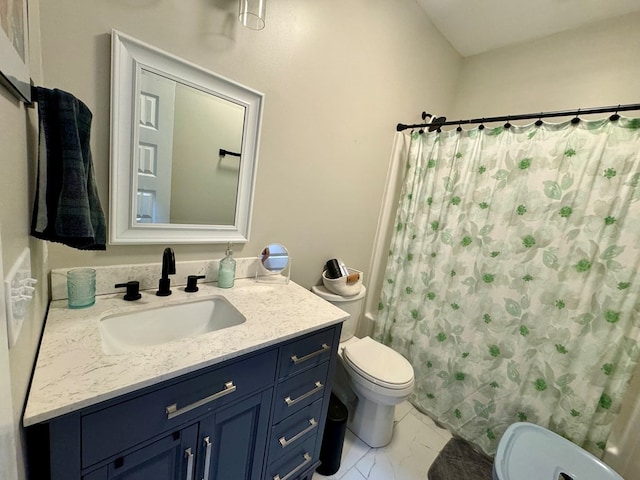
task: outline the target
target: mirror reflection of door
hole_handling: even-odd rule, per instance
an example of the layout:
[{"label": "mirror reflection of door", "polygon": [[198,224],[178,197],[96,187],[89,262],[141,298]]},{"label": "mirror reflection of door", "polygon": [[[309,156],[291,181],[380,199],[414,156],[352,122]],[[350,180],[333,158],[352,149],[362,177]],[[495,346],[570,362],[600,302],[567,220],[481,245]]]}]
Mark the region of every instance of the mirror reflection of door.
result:
[{"label": "mirror reflection of door", "polygon": [[175,94],[176,82],[142,69],[140,79],[140,92],[139,96],[140,106],[136,204],[136,218],[138,223],[170,223],[171,184]]},{"label": "mirror reflection of door", "polygon": [[[241,152],[245,107],[190,86],[143,69],[141,69],[139,98],[140,104],[137,181],[135,198],[137,222],[160,224],[233,225],[235,221],[238,187],[242,157]],[[220,150],[231,152],[225,155],[219,155]]]},{"label": "mirror reflection of door", "polygon": [[[235,221],[240,170],[243,159],[241,153],[245,107],[220,97],[178,82],[176,91],[174,123],[171,216],[171,224],[196,224],[233,225]],[[220,157],[220,149],[241,155],[228,154]]]}]

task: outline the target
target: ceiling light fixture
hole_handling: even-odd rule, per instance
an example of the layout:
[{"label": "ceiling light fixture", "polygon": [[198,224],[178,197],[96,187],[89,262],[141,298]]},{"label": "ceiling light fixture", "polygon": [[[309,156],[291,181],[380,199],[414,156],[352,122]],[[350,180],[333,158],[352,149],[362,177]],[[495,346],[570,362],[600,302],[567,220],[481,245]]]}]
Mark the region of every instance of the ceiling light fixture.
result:
[{"label": "ceiling light fixture", "polygon": [[246,27],[253,30],[262,30],[265,26],[266,4],[266,0],[239,0],[239,21]]}]

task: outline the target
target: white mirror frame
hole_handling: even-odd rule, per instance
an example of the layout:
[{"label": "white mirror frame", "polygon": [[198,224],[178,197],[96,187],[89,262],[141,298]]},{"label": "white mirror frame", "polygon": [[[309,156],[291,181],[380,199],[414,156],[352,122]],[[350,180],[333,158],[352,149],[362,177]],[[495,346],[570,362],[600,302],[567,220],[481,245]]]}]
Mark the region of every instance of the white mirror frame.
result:
[{"label": "white mirror frame", "polygon": [[[109,243],[114,245],[141,244],[244,243],[248,241],[251,220],[264,96],[259,92],[220,76],[117,31],[112,30],[112,41],[110,191],[110,210]],[[242,139],[242,160],[240,164],[239,180],[234,225],[153,224],[136,222],[134,194],[134,171],[136,167],[138,131],[135,127],[139,116],[139,104],[136,93],[139,89],[139,73],[142,68],[149,70],[246,107]]]}]

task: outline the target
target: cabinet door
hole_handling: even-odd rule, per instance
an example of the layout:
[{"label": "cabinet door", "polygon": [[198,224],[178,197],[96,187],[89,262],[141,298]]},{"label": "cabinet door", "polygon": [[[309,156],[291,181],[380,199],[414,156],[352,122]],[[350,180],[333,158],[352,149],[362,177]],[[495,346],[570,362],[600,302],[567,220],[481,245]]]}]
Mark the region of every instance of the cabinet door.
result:
[{"label": "cabinet door", "polygon": [[197,436],[197,425],[193,425],[150,444],[136,451],[119,458],[109,464],[107,468],[107,480],[193,480],[196,466],[196,455],[195,448]]},{"label": "cabinet door", "polygon": [[225,407],[206,417],[200,421],[197,478],[207,480],[260,480],[266,446],[272,390],[268,390],[247,398],[231,406]]}]

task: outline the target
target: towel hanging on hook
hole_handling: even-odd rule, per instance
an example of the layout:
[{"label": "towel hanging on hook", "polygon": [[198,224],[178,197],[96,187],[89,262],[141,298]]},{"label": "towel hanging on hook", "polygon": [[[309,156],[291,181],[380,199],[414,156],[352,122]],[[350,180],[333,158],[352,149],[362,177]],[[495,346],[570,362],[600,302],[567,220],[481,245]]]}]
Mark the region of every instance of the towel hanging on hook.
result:
[{"label": "towel hanging on hook", "polygon": [[99,198],[94,176],[94,170],[90,147],[90,137],[92,114],[86,105],[71,94],[60,90],[35,87],[35,99],[38,105],[39,131],[39,152],[36,189],[30,234],[37,238],[60,243],[82,250],[106,250],[106,222]]}]

